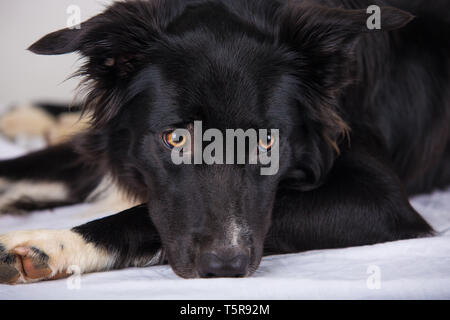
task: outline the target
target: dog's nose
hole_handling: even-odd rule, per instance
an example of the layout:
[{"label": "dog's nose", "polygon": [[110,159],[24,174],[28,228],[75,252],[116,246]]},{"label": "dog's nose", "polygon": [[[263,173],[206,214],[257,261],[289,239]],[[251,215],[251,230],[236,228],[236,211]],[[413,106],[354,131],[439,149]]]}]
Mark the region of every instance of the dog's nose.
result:
[{"label": "dog's nose", "polygon": [[204,253],[199,257],[198,264],[198,270],[200,277],[204,278],[217,277],[242,277],[246,275],[248,267],[249,262],[249,258],[247,255],[241,254],[235,256],[231,258],[227,258],[211,253]]}]

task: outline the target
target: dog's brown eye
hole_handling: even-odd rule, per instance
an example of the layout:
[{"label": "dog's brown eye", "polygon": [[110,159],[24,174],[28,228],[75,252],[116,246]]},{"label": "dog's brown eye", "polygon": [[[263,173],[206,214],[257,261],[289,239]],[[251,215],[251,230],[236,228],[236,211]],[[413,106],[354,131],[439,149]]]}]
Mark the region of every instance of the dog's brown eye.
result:
[{"label": "dog's brown eye", "polygon": [[260,151],[265,152],[266,152],[271,149],[275,141],[275,138],[270,135],[267,135],[267,141],[263,141],[263,140],[261,137],[259,140],[259,147]]},{"label": "dog's brown eye", "polygon": [[170,131],[172,132],[167,132],[162,135],[162,138],[164,143],[167,147],[171,149],[175,148],[179,148],[183,147],[186,143],[187,142],[187,138],[183,136],[179,135],[174,131]]}]

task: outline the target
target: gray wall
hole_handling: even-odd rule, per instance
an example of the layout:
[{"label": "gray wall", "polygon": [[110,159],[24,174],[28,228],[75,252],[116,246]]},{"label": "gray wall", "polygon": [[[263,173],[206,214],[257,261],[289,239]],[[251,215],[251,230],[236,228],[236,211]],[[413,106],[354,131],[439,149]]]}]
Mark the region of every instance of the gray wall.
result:
[{"label": "gray wall", "polygon": [[39,56],[26,51],[27,47],[47,33],[66,27],[70,15],[66,12],[70,5],[77,5],[80,9],[81,17],[83,21],[100,12],[112,1],[109,0],[0,0],[0,39],[1,43],[0,54],[0,107],[14,103],[20,103],[30,101],[41,101],[70,102],[74,95],[74,90],[77,84],[77,79],[63,81],[76,70],[78,57],[76,54],[57,56]]}]

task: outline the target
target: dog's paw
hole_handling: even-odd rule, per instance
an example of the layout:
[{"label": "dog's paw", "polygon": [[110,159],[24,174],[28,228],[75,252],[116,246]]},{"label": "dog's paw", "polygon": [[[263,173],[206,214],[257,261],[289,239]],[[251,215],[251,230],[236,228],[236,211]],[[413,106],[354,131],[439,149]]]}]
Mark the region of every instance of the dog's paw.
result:
[{"label": "dog's paw", "polygon": [[0,236],[0,283],[7,284],[12,284],[27,283],[45,280],[57,279],[66,276],[67,257],[64,253],[64,246],[61,242],[64,232],[62,231],[39,231],[24,231],[14,232]]},{"label": "dog's paw", "polygon": [[38,248],[32,247],[18,247],[7,253],[7,251],[0,253],[0,283],[13,284],[33,282],[43,280],[60,278],[64,276],[64,274],[60,273],[53,276],[53,271],[49,264],[49,256]]},{"label": "dog's paw", "polygon": [[19,280],[20,276],[20,272],[16,269],[17,258],[15,254],[7,252],[4,247],[0,245],[0,283],[13,284]]},{"label": "dog's paw", "polygon": [[32,231],[18,231],[9,233],[4,235],[0,235],[0,283],[9,284],[29,283],[44,280],[53,280],[62,278],[68,275],[67,270],[74,266],[83,273],[106,270],[110,269],[116,261],[115,256],[87,241],[79,234],[71,230],[36,230]]}]

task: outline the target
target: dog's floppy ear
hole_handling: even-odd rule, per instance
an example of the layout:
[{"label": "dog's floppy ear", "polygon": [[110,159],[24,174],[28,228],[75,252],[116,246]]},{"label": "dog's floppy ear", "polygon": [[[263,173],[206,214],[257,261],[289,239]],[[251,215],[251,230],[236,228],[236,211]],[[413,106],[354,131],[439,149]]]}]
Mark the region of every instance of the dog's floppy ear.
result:
[{"label": "dog's floppy ear", "polygon": [[[403,27],[413,19],[412,15],[402,10],[391,7],[379,7],[379,29],[369,29],[372,14],[367,13],[367,9],[353,10],[320,6],[306,0],[302,2],[294,1],[288,1],[281,11],[279,18],[279,42],[292,46],[301,56],[301,60],[306,64],[309,72],[307,76],[313,87],[317,85],[316,89],[322,92],[326,90],[326,95],[334,96],[352,81],[350,73],[354,64],[356,42],[362,34],[372,33],[376,31],[387,31]],[[383,37],[386,35],[370,35],[374,38],[379,36]]]},{"label": "dog's floppy ear", "polygon": [[81,40],[86,31],[86,24],[83,24],[83,28],[77,29],[71,29],[67,28],[49,34],[45,36],[36,42],[27,49],[32,52],[37,54],[46,55],[56,55],[69,53],[74,52],[80,49],[81,45]]},{"label": "dog's floppy ear", "polygon": [[75,75],[84,77],[83,86],[87,94],[85,99],[84,110],[90,112],[94,124],[99,127],[107,124],[117,115],[126,101],[125,87],[132,78],[137,70],[149,62],[149,51],[151,44],[160,33],[161,28],[165,27],[169,22],[180,10],[176,7],[168,5],[170,1],[136,1],[116,2],[102,13],[81,24],[79,29],[66,28],[49,34],[30,46],[29,50],[37,54],[54,55],[78,52],[86,59],[85,63]]},{"label": "dog's floppy ear", "polygon": [[296,1],[289,1],[283,9],[280,18],[280,35],[283,41],[288,42],[303,49],[308,49],[313,47],[317,50],[321,50],[331,53],[345,49],[363,33],[378,31],[388,31],[400,28],[409,23],[414,17],[409,13],[402,10],[391,7],[377,7],[379,10],[379,29],[369,29],[370,19],[373,13],[365,9],[354,10],[326,7],[313,4],[306,0],[300,3]]},{"label": "dog's floppy ear", "polygon": [[77,52],[86,57],[95,65],[96,69],[91,69],[94,73],[114,71],[123,75],[130,71],[135,63],[139,62],[140,57],[151,39],[158,31],[157,2],[131,1],[127,2],[118,2],[109,7],[106,11],[82,23],[78,29],[67,28],[48,34],[29,47],[29,50],[37,54],[48,55],[56,55]]}]

